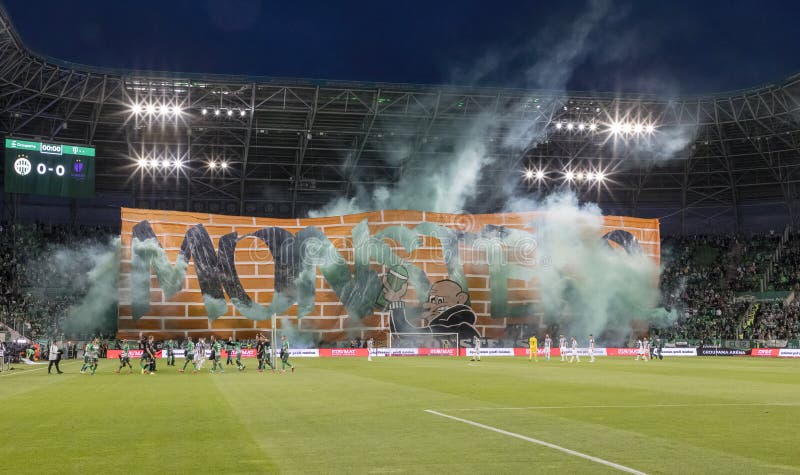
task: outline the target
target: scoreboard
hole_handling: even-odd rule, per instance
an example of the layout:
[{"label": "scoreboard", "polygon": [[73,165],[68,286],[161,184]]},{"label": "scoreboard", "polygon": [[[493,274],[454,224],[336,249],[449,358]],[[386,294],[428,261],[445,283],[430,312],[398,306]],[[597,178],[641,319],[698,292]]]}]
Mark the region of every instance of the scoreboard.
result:
[{"label": "scoreboard", "polygon": [[5,191],[12,193],[24,193],[77,198],[90,198],[94,196],[95,184],[95,148],[65,144],[39,142],[10,138],[5,138],[5,161],[4,165]]}]

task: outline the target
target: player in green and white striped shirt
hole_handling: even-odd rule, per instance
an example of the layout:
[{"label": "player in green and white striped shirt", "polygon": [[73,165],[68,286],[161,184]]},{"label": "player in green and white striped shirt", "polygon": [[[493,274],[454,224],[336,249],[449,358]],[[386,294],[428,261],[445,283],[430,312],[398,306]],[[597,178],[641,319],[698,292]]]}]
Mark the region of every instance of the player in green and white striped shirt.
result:
[{"label": "player in green and white striped shirt", "polygon": [[132,366],[130,362],[130,346],[127,340],[123,340],[122,351],[120,355],[120,367],[114,373],[120,373],[123,368],[127,365],[130,369],[129,368],[129,373],[133,372]]},{"label": "player in green and white striped shirt", "polygon": [[166,361],[167,366],[175,366],[175,358],[174,354],[175,344],[174,340],[170,339],[169,341],[165,343],[164,348],[166,352],[167,356],[167,363]]},{"label": "player in green and white striped shirt", "polygon": [[285,335],[281,335],[281,341],[282,343],[280,353],[281,363],[282,367],[281,372],[285,373],[286,366],[290,367],[293,373],[295,369],[294,366],[288,361],[289,357],[289,342]]},{"label": "player in green and white striped shirt", "polygon": [[245,365],[243,365],[241,361],[242,353],[242,345],[241,341],[233,341],[234,350],[236,354],[236,360],[235,360],[238,371],[242,371],[245,369]]},{"label": "player in green and white striped shirt", "polygon": [[89,365],[88,367],[91,371],[90,375],[94,375],[98,366],[99,352],[100,343],[99,345],[99,339],[95,338],[87,347],[89,354]]},{"label": "player in green and white striped shirt", "polygon": [[185,362],[182,369],[179,369],[179,372],[183,373],[185,371],[188,364],[192,363],[196,373],[197,369],[194,361],[195,345],[193,342],[191,337],[188,337],[185,352]]},{"label": "player in green and white striped shirt", "polygon": [[223,343],[216,339],[216,338],[213,334],[211,338],[212,346],[212,351],[211,358],[213,361],[213,365],[210,371],[211,373],[215,373],[218,367],[219,371],[224,373],[224,369],[222,361],[222,350],[224,346]]},{"label": "player in green and white striped shirt", "polygon": [[81,374],[84,374],[87,368],[89,367],[90,359],[89,352],[90,354],[90,347],[92,343],[90,340],[89,342],[87,342],[84,348],[84,359],[83,364],[80,371]]}]

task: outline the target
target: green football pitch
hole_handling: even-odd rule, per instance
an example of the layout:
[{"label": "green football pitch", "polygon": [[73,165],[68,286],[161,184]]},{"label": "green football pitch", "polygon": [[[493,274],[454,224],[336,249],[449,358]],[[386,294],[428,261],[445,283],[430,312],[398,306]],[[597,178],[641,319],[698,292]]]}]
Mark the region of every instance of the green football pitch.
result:
[{"label": "green football pitch", "polygon": [[556,360],[534,364],[523,358],[486,358],[478,364],[470,364],[463,358],[412,358],[293,359],[298,371],[284,374],[257,373],[251,360],[245,372],[182,374],[160,361],[158,375],[115,374],[116,360],[102,360],[96,376],[78,374],[79,362],[65,362],[63,375],[48,375],[45,366],[19,366],[13,371],[0,373],[0,431],[0,473],[375,473],[529,473],[556,470],[562,473],[800,473],[800,361],[747,358],[685,358],[643,363],[627,358],[600,358],[594,363],[568,364]]}]

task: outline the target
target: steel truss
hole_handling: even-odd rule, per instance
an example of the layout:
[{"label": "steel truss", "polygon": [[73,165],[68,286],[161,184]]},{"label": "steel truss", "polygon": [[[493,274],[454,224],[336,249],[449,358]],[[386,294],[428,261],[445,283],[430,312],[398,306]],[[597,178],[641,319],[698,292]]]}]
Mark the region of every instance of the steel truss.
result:
[{"label": "steel truss", "polygon": [[[480,212],[502,204],[491,199],[499,182],[510,183],[514,193],[539,193],[564,185],[560,179],[529,183],[520,178],[522,168],[607,170],[609,179],[606,187],[577,186],[584,199],[597,201],[610,212],[677,218],[683,231],[691,216],[739,230],[741,216],[751,207],[778,205],[791,223],[797,219],[800,172],[800,75],[788,78],[784,83],[725,94],[667,100],[645,95],[617,95],[474,88],[123,71],[73,64],[38,55],[26,48],[15,32],[6,13],[0,10],[0,131],[7,135],[89,144],[98,147],[97,188],[99,194],[132,193],[136,206],[249,215],[300,216],[340,195],[351,195],[359,189],[395,183],[402,175],[421,171],[419,163],[449,158],[461,144],[480,139],[493,160],[478,194],[487,194]],[[659,124],[656,134],[677,134],[678,148],[665,150],[663,143],[621,143],[601,133],[564,133],[553,130],[555,122],[588,122],[629,116]],[[150,156],[181,157],[189,164],[181,173],[140,173],[133,159]],[[176,119],[131,114],[130,107],[137,102],[179,106],[184,113]],[[210,170],[205,164],[213,159],[230,163],[228,170]],[[407,151],[406,161],[385,160],[399,149]],[[233,116],[202,113],[203,109],[237,111]],[[476,134],[475,123],[489,124]],[[508,141],[510,137],[522,137],[520,143]]]}]

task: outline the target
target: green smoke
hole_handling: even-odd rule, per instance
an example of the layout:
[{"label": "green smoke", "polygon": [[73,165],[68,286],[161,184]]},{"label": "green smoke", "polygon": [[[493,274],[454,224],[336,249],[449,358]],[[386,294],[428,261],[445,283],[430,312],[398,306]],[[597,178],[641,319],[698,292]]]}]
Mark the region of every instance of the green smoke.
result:
[{"label": "green smoke", "polygon": [[72,303],[62,311],[56,310],[54,315],[42,315],[46,318],[63,319],[59,329],[69,335],[111,334],[116,332],[117,313],[119,297],[118,292],[118,284],[120,260],[120,238],[114,238],[105,243],[78,242],[69,246],[51,246],[37,259],[26,263],[26,275],[37,278],[31,290],[32,296],[42,302],[55,299]]}]

